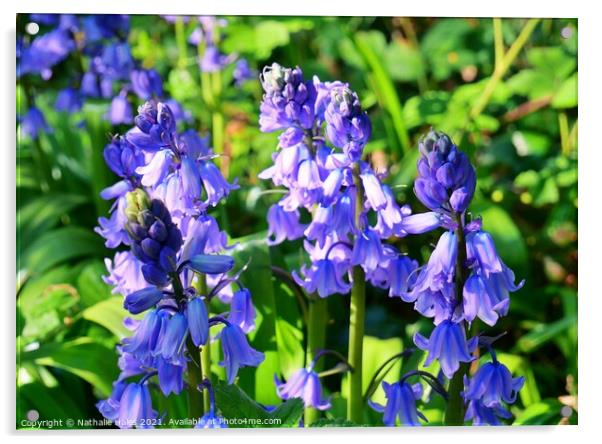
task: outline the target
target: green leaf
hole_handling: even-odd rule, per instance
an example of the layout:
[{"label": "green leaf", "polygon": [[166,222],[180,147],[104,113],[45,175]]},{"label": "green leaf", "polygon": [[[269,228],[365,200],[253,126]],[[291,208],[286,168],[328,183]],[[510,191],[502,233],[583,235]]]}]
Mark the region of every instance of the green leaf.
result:
[{"label": "green leaf", "polygon": [[85,309],[81,314],[84,319],[94,322],[102,326],[111,332],[120,340],[132,334],[123,324],[123,320],[126,316],[135,317],[128,313],[123,307],[123,298],[120,296],[111,296],[111,297]]},{"label": "green leaf", "polygon": [[[362,393],[366,392],[376,371],[392,356],[403,351],[403,341],[399,338],[381,339],[376,337],[368,336],[364,336],[363,343],[363,354],[362,361],[363,365],[362,382]],[[393,383],[399,380],[402,365],[401,358],[388,367],[389,371],[381,381]],[[387,401],[380,383],[370,399],[378,403],[384,404]],[[348,389],[349,379],[347,373],[343,379],[342,388],[342,394],[348,393]]]},{"label": "green leaf", "polygon": [[517,416],[513,424],[516,425],[533,425],[558,424],[561,418],[560,412],[562,408],[562,404],[556,399],[548,399],[537,403],[533,404],[527,408]]},{"label": "green leaf", "polygon": [[575,108],[578,104],[578,77],[576,73],[563,82],[558,90],[555,94],[552,101],[552,107],[557,108]]},{"label": "green leaf", "polygon": [[45,194],[32,200],[22,207],[17,210],[17,235],[19,250],[30,243],[34,239],[39,236],[44,232],[56,226],[62,216],[78,206],[86,202],[86,197],[78,194]]},{"label": "green leaf", "polygon": [[41,346],[38,350],[20,353],[21,361],[34,361],[35,364],[59,368],[69,372],[87,381],[104,396],[110,395],[112,388],[112,383],[118,375],[118,369],[116,365],[117,357],[114,350],[91,340],[92,339],[84,337],[69,342],[61,343],[52,343]]},{"label": "green leaf", "polygon": [[99,261],[94,261],[94,262],[87,264],[83,269],[77,279],[77,286],[83,307],[89,307],[108,298],[112,297],[111,288],[103,281],[102,276],[107,273],[106,265]]},{"label": "green leaf", "polygon": [[517,349],[525,353],[529,353],[535,350],[544,344],[558,336],[565,334],[565,331],[577,324],[577,316],[568,316],[551,323],[545,323],[537,324],[531,331],[520,338],[516,345]]},{"label": "green leaf", "polygon": [[416,81],[420,76],[424,75],[424,68],[420,52],[414,46],[394,41],[388,45],[384,53],[384,63],[392,79],[399,81]]},{"label": "green leaf", "polygon": [[105,251],[103,244],[102,239],[92,231],[81,227],[62,227],[45,233],[30,245],[23,254],[18,264],[19,271],[26,271],[30,273],[39,274],[63,262],[85,256],[102,256]]},{"label": "green leaf", "polygon": [[403,109],[392,80],[388,73],[383,66],[381,58],[379,55],[379,49],[384,41],[384,36],[379,31],[373,31],[369,32],[358,32],[355,37],[356,46],[366,62],[370,66],[374,79],[374,84],[377,89],[377,93],[380,101],[390,115],[392,120],[399,143],[399,148],[402,152],[407,152],[410,148],[410,141],[403,117]]},{"label": "green leaf", "polygon": [[[290,399],[278,405],[278,407],[270,413],[264,408],[250,397],[236,385],[229,385],[219,381],[214,386],[217,407],[225,418],[239,420],[233,427],[251,428],[264,427],[289,427],[296,426],[303,412],[303,402],[296,398]],[[273,421],[277,419],[280,421]]]}]

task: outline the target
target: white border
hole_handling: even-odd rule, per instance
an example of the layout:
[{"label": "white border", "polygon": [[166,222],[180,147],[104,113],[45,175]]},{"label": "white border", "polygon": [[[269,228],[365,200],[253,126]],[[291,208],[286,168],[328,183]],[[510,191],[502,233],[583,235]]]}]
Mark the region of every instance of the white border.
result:
[{"label": "white border", "polygon": [[133,434],[108,431],[61,431],[40,433],[14,432],[14,352],[15,348],[14,329],[15,248],[14,193],[15,168],[14,51],[15,12],[49,12],[161,14],[317,15],[398,16],[545,17],[579,17],[579,235],[580,239],[579,370],[579,427],[530,427],[471,429],[430,428],[421,430],[355,429],[337,429],[300,431],[282,430],[239,430],[226,433],[203,433],[194,439],[189,431],[133,432],[146,442],[158,442],[168,435],[180,435],[182,440],[197,439],[242,441],[246,444],[269,441],[305,442],[319,438],[363,441],[375,435],[387,440],[433,442],[438,439],[446,444],[474,441],[491,443],[528,440],[565,442],[571,435],[594,436],[598,430],[601,395],[600,326],[599,316],[602,312],[602,286],[596,279],[600,274],[602,245],[599,222],[602,190],[602,138],[595,133],[600,133],[601,78],[600,62],[601,24],[593,1],[560,1],[530,2],[523,0],[509,0],[489,2],[460,0],[446,1],[418,1],[373,0],[352,3],[348,0],[307,0],[297,1],[275,0],[222,0],[218,1],[152,0],[104,0],[100,2],[75,2],[67,0],[21,0],[17,3],[5,0],[1,5],[3,63],[0,71],[3,102],[2,134],[5,142],[1,148],[3,172],[0,176],[2,193],[2,210],[3,258],[1,270],[4,289],[4,324],[1,344],[4,363],[1,368],[4,398],[0,404],[3,431],[11,439],[19,435],[51,442],[74,438],[99,442],[108,439],[133,439]]}]

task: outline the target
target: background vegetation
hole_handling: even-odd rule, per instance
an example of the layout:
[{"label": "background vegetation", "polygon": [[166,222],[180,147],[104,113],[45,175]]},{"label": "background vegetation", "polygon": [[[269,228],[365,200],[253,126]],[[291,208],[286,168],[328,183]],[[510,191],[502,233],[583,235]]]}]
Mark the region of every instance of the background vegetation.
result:
[{"label": "background vegetation", "polygon": [[[513,410],[516,424],[577,423],[577,20],[380,18],[228,17],[220,50],[244,57],[256,71],[275,60],[284,66],[299,65],[307,76],[315,74],[323,80],[343,80],[356,90],[374,125],[373,137],[367,148],[375,168],[389,171],[388,183],[396,187],[398,200],[421,210],[412,190],[417,154],[417,140],[432,126],[451,135],[477,166],[478,189],[472,209],[494,237],[501,256],[527,284],[513,296],[509,315],[498,322],[495,333],[509,332],[499,343],[502,361],[527,381]],[[51,80],[32,79],[37,101],[54,133],[42,135],[37,142],[20,137],[17,149],[17,422],[31,409],[39,410],[41,418],[101,418],[93,404],[109,394],[117,373],[115,345],[125,334],[121,297],[113,295],[101,277],[106,271],[103,258],[111,255],[93,229],[99,216],[105,215],[109,206],[97,196],[101,189],[115,181],[103,162],[102,151],[111,134],[124,132],[128,127],[112,127],[103,119],[108,102],[87,101],[82,111],[74,114],[57,113],[52,107],[58,90],[69,83],[72,59],[57,66]],[[232,83],[232,65],[223,72],[217,90],[199,73],[195,48],[181,41],[195,27],[193,22],[176,29],[159,16],[132,16],[129,40],[134,56],[146,67],[153,67],[161,73],[166,91],[192,113],[198,131],[209,134],[227,156],[218,160],[231,179],[238,176],[241,187],[219,210],[219,222],[239,244],[235,254],[242,263],[252,255],[251,269],[243,275],[258,312],[258,326],[251,345],[267,354],[260,368],[241,371],[239,386],[251,397],[266,406],[278,402],[272,380],[275,371],[287,376],[304,361],[303,309],[285,284],[272,278],[268,266],[297,267],[303,260],[299,244],[291,243],[268,249],[264,241],[267,209],[279,196],[260,193],[271,186],[258,180],[257,174],[270,164],[277,136],[259,133],[257,121],[262,86],[255,80],[236,88]],[[429,323],[414,312],[412,306],[369,287],[365,350],[366,387],[373,372],[388,358],[411,344],[411,334]],[[345,351],[348,303],[339,296],[329,297],[328,347]],[[333,407],[325,417],[344,417],[345,401],[339,394],[340,375],[326,378],[324,384],[333,394]],[[405,238],[399,246],[423,263],[429,252],[425,236]],[[434,396],[425,414],[432,424],[441,424],[442,407]],[[185,402],[172,395],[170,410],[184,414]],[[378,415],[366,408],[366,421],[382,425]],[[23,34],[27,17],[20,16],[17,33]],[[386,376],[389,380],[402,370],[399,364]],[[216,116],[225,124],[216,126]]]}]

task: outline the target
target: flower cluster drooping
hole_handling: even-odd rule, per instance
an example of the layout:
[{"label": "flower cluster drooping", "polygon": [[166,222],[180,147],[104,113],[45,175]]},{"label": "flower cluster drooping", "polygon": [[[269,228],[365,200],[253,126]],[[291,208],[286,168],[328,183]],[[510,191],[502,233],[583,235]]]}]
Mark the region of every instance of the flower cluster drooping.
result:
[{"label": "flower cluster drooping", "polygon": [[[383,175],[374,171],[369,163],[362,160],[363,150],[371,135],[371,124],[366,112],[362,110],[357,94],[342,82],[322,82],[316,77],[306,81],[300,68],[286,68],[274,63],[264,68],[260,78],[264,91],[259,120],[260,128],[263,132],[281,131],[277,152],[273,156],[273,165],[259,175],[261,179],[269,179],[277,186],[285,187],[285,196],[268,210],[269,244],[302,238],[311,263],[301,267],[300,273],[293,272],[294,280],[309,293],[315,293],[322,298],[335,294],[347,294],[352,286],[352,269],[356,266],[363,268],[368,280],[374,285],[389,290],[391,295],[399,296],[407,290],[405,281],[418,264],[384,241],[392,236],[403,236],[402,221],[409,213],[406,207],[400,207],[396,202],[392,190],[381,182]],[[328,404],[322,401],[316,383],[317,377],[309,368],[298,371],[285,385],[278,383],[278,392],[282,398],[293,392],[302,395],[307,405],[325,409]],[[309,213],[311,220],[307,225],[301,223],[302,213]],[[372,214],[377,223],[373,226],[369,222]]]},{"label": "flower cluster drooping", "polygon": [[[140,321],[126,319],[126,324],[133,332],[118,345],[120,374],[111,396],[97,405],[101,413],[121,428],[143,427],[159,414],[152,408],[148,380],[156,376],[161,391],[165,396],[183,391],[187,372],[198,365],[198,356],[190,355],[211,341],[210,328],[219,324],[224,326],[214,340],[220,339],[228,383],[233,383],[241,367],[260,365],[264,355],[249,346],[245,333],[253,330],[255,313],[249,291],[240,284],[237,278],[228,278],[227,273],[235,266],[231,256],[217,254],[227,249],[225,233],[221,232],[216,220],[206,212],[228,195],[233,186],[227,183],[211,160],[213,156],[207,143],[193,131],[177,132],[177,120],[166,103],[149,101],[141,106],[135,120],[137,126],[122,137],[116,137],[105,147],[105,158],[110,168],[122,179],[102,192],[102,197],[115,200],[110,218],[100,218],[97,231],[106,238],[106,245],[113,248],[125,243],[130,250],[117,252],[113,261],[107,261],[109,273],[105,280],[124,296],[124,307],[132,314],[145,313]],[[207,303],[231,284],[240,287],[230,298],[231,312],[210,317]],[[200,419],[198,427],[224,425],[216,415],[212,400],[211,409]],[[197,283],[206,276],[212,278],[213,286],[202,294]],[[208,380],[201,388],[213,392]],[[141,375],[137,383],[131,380]]]},{"label": "flower cluster drooping", "polygon": [[[431,130],[419,143],[418,177],[414,189],[417,197],[431,212],[409,215],[401,222],[403,233],[420,234],[441,227],[445,229],[430,257],[427,264],[411,273],[406,289],[395,295],[407,302],[412,302],[419,313],[433,319],[435,326],[428,339],[417,332],[414,337],[415,345],[428,353],[424,366],[437,359],[443,373],[448,379],[452,379],[463,363],[469,363],[476,359],[473,353],[479,345],[479,337],[467,338],[469,327],[478,318],[489,326],[495,325],[499,317],[506,315],[509,307],[509,293],[519,290],[524,283],[515,284],[514,275],[498,255],[491,235],[482,229],[481,219],[467,221],[466,211],[474,194],[476,183],[476,174],[466,155],[460,151],[447,135]],[[498,424],[497,416],[509,416],[500,401],[513,402],[522,380],[512,380],[507,369],[497,361],[492,350],[493,362],[482,366],[472,380],[466,379],[464,397],[468,405],[466,419],[476,423]],[[486,384],[494,382],[495,377],[495,387],[486,388]]]}]

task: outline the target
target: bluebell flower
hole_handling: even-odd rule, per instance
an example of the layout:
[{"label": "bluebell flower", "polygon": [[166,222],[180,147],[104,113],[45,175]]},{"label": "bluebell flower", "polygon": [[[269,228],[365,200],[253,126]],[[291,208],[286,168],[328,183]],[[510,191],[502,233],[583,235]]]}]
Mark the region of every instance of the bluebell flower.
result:
[{"label": "bluebell flower", "polygon": [[418,348],[428,352],[427,358],[424,364],[427,368],[436,358],[439,362],[442,370],[446,377],[450,379],[458,369],[461,362],[470,362],[476,359],[469,354],[475,349],[478,339],[476,336],[467,342],[466,335],[463,325],[449,320],[445,320],[435,327],[429,339],[427,339],[419,333],[414,334],[414,342]]},{"label": "bluebell flower", "polygon": [[157,360],[157,366],[159,386],[163,394],[167,396],[171,393],[178,394],[183,390],[184,384],[184,379],[183,374],[186,369],[186,365],[173,364],[166,360],[159,358]]},{"label": "bluebell flower", "polygon": [[433,230],[441,226],[442,222],[442,218],[440,214],[435,212],[427,212],[423,213],[415,214],[404,217],[401,227],[404,232],[410,234],[422,234]]},{"label": "bluebell flower", "polygon": [[376,176],[370,169],[366,169],[360,176],[364,188],[367,201],[371,208],[376,211],[384,209],[387,205],[387,197],[379,180]]},{"label": "bluebell flower", "polygon": [[421,157],[418,162],[418,177],[415,182],[414,188],[416,195],[423,204],[433,211],[437,211],[463,213],[472,199],[476,184],[476,173],[466,155],[462,153],[446,134],[431,130],[419,143]]},{"label": "bluebell flower", "polygon": [[255,350],[250,346],[244,333],[239,326],[228,322],[224,327],[220,333],[222,347],[224,359],[219,365],[225,367],[228,384],[232,384],[237,376],[239,368],[247,366],[257,367],[264,359],[264,354]]},{"label": "bluebell flower", "polygon": [[109,274],[103,277],[103,281],[109,285],[113,286],[112,293],[124,294],[128,294],[149,286],[144,277],[141,270],[141,264],[133,255],[130,251],[117,251],[112,261],[109,257],[105,259],[105,265]]},{"label": "bluebell flower", "polygon": [[209,337],[209,323],[207,310],[204,299],[197,297],[189,301],[186,308],[186,316],[192,341],[197,347],[206,344]]},{"label": "bluebell flower", "polygon": [[500,273],[503,271],[502,262],[496,251],[493,239],[489,233],[479,230],[480,231],[469,232],[466,236],[466,240],[467,254],[469,262],[474,262],[482,271],[485,276],[487,276],[491,273]]},{"label": "bluebell flower", "polygon": [[422,397],[422,385],[418,383],[411,385],[404,381],[390,384],[383,380],[382,384],[387,400],[385,407],[370,400],[368,405],[378,412],[383,413],[383,422],[386,426],[395,427],[397,418],[403,426],[420,426],[419,417],[425,421],[427,419],[417,410],[416,401]]},{"label": "bluebell flower", "polygon": [[282,381],[275,374],[275,383],[278,396],[283,400],[287,400],[293,398],[299,398],[303,400],[305,407],[312,407],[319,410],[328,410],[331,406],[330,400],[323,397],[322,388],[318,374],[311,368],[301,368],[293,373],[286,383]]},{"label": "bluebell flower", "polygon": [[102,400],[95,404],[102,416],[109,420],[114,421],[119,417],[120,403],[123,393],[127,386],[127,383],[121,380],[113,382],[113,389],[110,397],[105,400]]},{"label": "bluebell flower", "polygon": [[147,287],[145,288],[134,292],[127,295],[124,300],[124,308],[133,314],[139,314],[156,305],[163,297],[163,292],[155,287]]},{"label": "bluebell flower", "polygon": [[176,255],[182,244],[181,232],[173,222],[169,212],[161,200],[153,199],[150,203],[144,193],[129,192],[127,196],[128,202],[125,212],[128,220],[127,229],[132,241],[132,253],[143,263],[142,272],[149,283],[158,286],[165,286],[168,281],[167,274],[175,271],[177,264]]},{"label": "bluebell flower", "polygon": [[200,254],[189,258],[186,262],[186,266],[199,273],[208,274],[221,274],[230,271],[234,265],[234,260],[231,256],[221,255],[210,255]]},{"label": "bluebell flower", "polygon": [[160,333],[156,347],[155,354],[160,356],[164,359],[171,363],[179,365],[184,365],[186,361],[184,355],[185,344],[188,333],[188,323],[185,316],[180,313],[174,313],[167,321],[163,322],[163,327]]},{"label": "bluebell flower", "polygon": [[121,381],[131,377],[139,375],[145,372],[144,363],[137,359],[136,357],[129,353],[124,351],[120,345],[116,347],[119,354],[118,365],[120,372],[118,379],[118,381]]},{"label": "bluebell flower", "polygon": [[124,428],[128,429],[135,426],[138,428],[153,428],[151,420],[156,419],[158,413],[152,409],[152,402],[149,390],[147,384],[131,383],[124,390],[120,400],[118,414],[114,421],[119,428]]},{"label": "bluebell flower", "polygon": [[149,357],[154,354],[157,347],[159,338],[163,324],[164,314],[155,310],[148,312],[138,325],[132,336],[124,339],[122,348],[125,352],[130,353],[142,362],[147,362]]},{"label": "bluebell flower", "polygon": [[477,426],[491,425],[495,426],[503,424],[499,419],[510,419],[513,415],[503,407],[498,405],[493,407],[487,407],[483,405],[481,401],[477,400],[475,401],[469,401],[464,420],[468,421],[472,420],[472,425]]},{"label": "bluebell flower", "polygon": [[207,197],[204,204],[215,206],[230,193],[230,191],[237,188],[236,184],[232,185],[228,183],[214,163],[205,161],[200,161],[198,168],[201,180]]},{"label": "bluebell flower", "polygon": [[343,150],[346,155],[354,162],[360,158],[364,147],[371,135],[371,125],[366,113],[362,111],[360,103],[356,93],[352,91],[346,86],[337,86],[330,89],[330,99],[324,113],[324,117],[327,124],[326,129],[326,133],[329,139],[334,146]]},{"label": "bluebell flower", "polygon": [[123,91],[116,96],[112,99],[106,118],[114,125],[123,124],[129,124],[133,122],[133,114],[132,107],[127,98],[127,94]]},{"label": "bluebell flower", "polygon": [[426,290],[437,291],[442,289],[452,283],[455,275],[455,268],[458,249],[457,245],[456,234],[452,231],[446,231],[441,236],[429,259],[428,263],[425,268],[421,270],[417,277],[415,285],[412,290],[415,299],[417,295]]},{"label": "bluebell flower", "polygon": [[303,74],[300,68],[285,68],[274,62],[271,66],[264,68],[260,78],[265,93],[260,108],[260,129],[265,132],[270,132],[280,129],[287,129],[292,128],[295,133],[302,134],[304,129],[312,128],[314,121],[314,104],[316,96],[315,88],[312,82],[303,80]]},{"label": "bluebell flower", "polygon": [[406,294],[409,288],[413,283],[416,276],[414,272],[418,267],[418,262],[405,255],[401,255],[397,254],[394,258],[390,259],[386,268],[388,277],[389,297],[400,297]]},{"label": "bluebell flower", "polygon": [[148,100],[154,96],[159,97],[163,95],[163,83],[161,78],[157,71],[153,69],[139,69],[131,71],[130,76],[132,88],[135,94],[140,98],[144,100]]},{"label": "bluebell flower", "polygon": [[246,59],[242,58],[237,61],[235,65],[233,73],[233,77],[237,86],[241,86],[245,81],[257,78],[256,77],[256,72],[249,67],[249,63]]},{"label": "bluebell flower", "polygon": [[372,228],[367,228],[356,237],[352,252],[351,263],[353,265],[361,265],[365,272],[369,273],[376,270],[383,258],[383,253],[381,241],[377,233]]},{"label": "bluebell flower", "polygon": [[70,53],[75,49],[75,43],[68,33],[61,29],[55,29],[34,39],[30,46],[21,49],[20,58],[17,63],[17,77],[32,73],[41,74],[46,81],[51,75],[51,68],[55,65],[67,58]]},{"label": "bluebell flower", "polygon": [[524,377],[513,378],[507,367],[494,358],[493,362],[489,362],[481,366],[470,380],[465,377],[465,383],[466,389],[464,393],[464,398],[469,401],[479,401],[484,406],[490,408],[501,406],[505,403],[511,404],[515,402],[518,393],[524,384],[525,380]]},{"label": "bluebell flower", "polygon": [[139,181],[139,175],[136,171],[138,167],[144,164],[144,154],[122,136],[114,136],[110,143],[105,146],[103,153],[104,159],[107,165],[115,174],[124,179],[129,179],[136,186]]},{"label": "bluebell flower", "polygon": [[59,111],[70,113],[74,113],[80,110],[83,105],[83,101],[79,91],[73,88],[65,88],[58,93],[55,103],[55,109]]},{"label": "bluebell flower", "polygon": [[220,71],[231,62],[231,57],[225,55],[220,52],[217,47],[213,46],[207,46],[200,61],[199,66],[201,71],[206,72],[215,72]]},{"label": "bluebell flower", "polygon": [[343,275],[345,271],[345,267],[337,265],[333,260],[325,258],[313,262],[308,270],[305,265],[301,267],[301,274],[305,277],[301,279],[294,270],[293,275],[296,282],[300,285],[309,293],[313,293],[317,291],[318,295],[323,298],[333,294],[345,294],[350,291],[351,285],[343,280]]},{"label": "bluebell flower", "polygon": [[33,139],[37,139],[40,134],[52,132],[51,128],[47,124],[43,114],[39,109],[32,105],[27,112],[21,117],[20,132],[22,134]]},{"label": "bluebell flower", "polygon": [[158,151],[153,155],[151,160],[145,165],[144,164],[136,168],[135,172],[141,176],[141,184],[148,187],[152,187],[164,181],[165,178],[169,173],[174,161],[174,157],[173,152],[169,149],[163,149]]},{"label": "bluebell flower", "polygon": [[223,250],[227,247],[227,234],[219,228],[217,221],[212,217],[208,215],[201,215],[200,217],[187,220],[185,228],[185,238],[181,256],[181,261],[187,260],[194,256],[201,254],[206,254],[217,253]]},{"label": "bluebell flower", "polygon": [[306,226],[300,223],[300,216],[299,211],[285,211],[282,206],[278,204],[274,204],[269,208],[267,217],[268,221],[268,245],[276,245],[281,243],[285,240],[294,240],[299,238],[302,236]]},{"label": "bluebell flower", "polygon": [[252,299],[249,290],[245,288],[241,288],[233,294],[230,305],[230,311],[228,319],[231,323],[238,325],[246,334],[255,329],[255,320],[256,314]]}]

